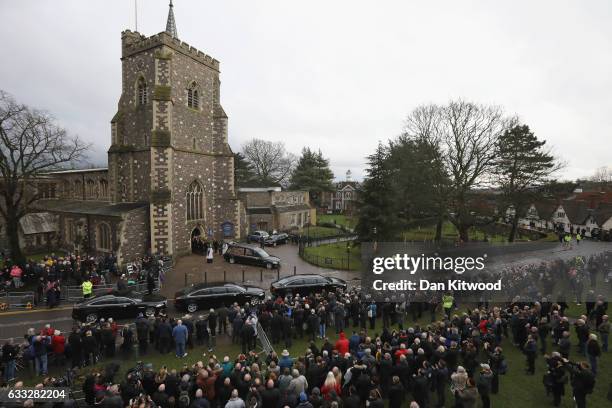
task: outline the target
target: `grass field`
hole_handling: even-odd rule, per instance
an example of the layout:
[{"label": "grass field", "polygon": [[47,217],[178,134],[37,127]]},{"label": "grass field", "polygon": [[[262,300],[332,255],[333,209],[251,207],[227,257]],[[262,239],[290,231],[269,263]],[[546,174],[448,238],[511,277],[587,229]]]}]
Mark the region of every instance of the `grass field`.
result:
[{"label": "grass field", "polygon": [[[539,355],[536,364],[536,374],[532,376],[525,375],[523,370],[526,366],[525,359],[518,349],[509,343],[509,339],[504,339],[502,346],[509,365],[508,374],[500,377],[500,394],[492,396],[492,406],[496,408],[536,408],[552,406],[552,397],[547,397],[542,382],[542,377],[545,371],[545,363],[543,358]],[[119,356],[113,360],[121,364],[121,369],[116,381],[120,381],[126,371],[135,365],[140,360],[152,363],[155,370],[165,365],[166,367],[179,369],[184,364],[192,364],[200,360],[208,359],[208,352],[203,346],[188,350],[189,355],[184,359],[177,359],[172,352],[162,356],[156,351],[151,351],[145,357],[136,355],[123,357]],[[599,370],[594,393],[587,397],[587,407],[610,407],[610,402],[605,398],[612,378],[612,351],[603,355],[599,362]],[[227,336],[218,336],[219,346],[211,353],[222,359],[225,354],[233,358],[240,352],[240,347],[229,343]],[[308,345],[306,339],[297,339],[289,350],[292,356],[303,354]],[[568,384],[560,407],[567,408],[573,408],[574,404],[571,396],[571,388]],[[568,314],[577,316],[584,312],[584,307],[578,308],[574,305],[569,309]],[[32,376],[24,376],[20,374],[20,379],[24,379],[28,385],[33,385],[38,380]],[[570,355],[571,361],[580,361],[574,346]],[[381,322],[378,318],[376,329],[367,334],[374,335],[379,332]],[[327,334],[334,343],[337,337],[331,329]],[[452,406],[452,396],[448,392],[446,407]],[[280,353],[285,346],[280,344],[275,346],[275,350]],[[418,323],[425,325],[429,323],[427,319],[420,319]],[[53,375],[60,373],[59,369],[51,367]],[[99,364],[100,368],[112,360],[104,360]],[[549,340],[548,351],[553,351]],[[575,336],[572,330],[573,343],[576,343]],[[431,396],[429,401],[435,401],[435,396]],[[317,345],[321,345],[322,341],[317,339]]]},{"label": "grass field", "polygon": [[334,223],[341,226],[352,229],[354,228],[357,222],[357,218],[351,216],[339,214],[322,214],[317,216],[317,221],[320,225],[320,223]]},{"label": "grass field", "polygon": [[[436,228],[434,224],[433,226],[416,227],[402,233],[402,240],[407,241],[432,241],[435,237]],[[507,242],[507,235],[492,234],[488,234],[481,229],[475,228],[474,227],[469,229],[469,239],[472,241],[484,241],[486,237],[488,242]],[[458,231],[452,223],[447,221],[443,224],[442,233],[442,239],[454,241],[458,239]],[[557,239],[556,235],[549,232],[543,240],[548,241],[556,241]],[[519,236],[517,236],[517,241],[523,239]]]},{"label": "grass field", "polygon": [[302,229],[302,235],[309,237],[312,239],[323,238],[331,237],[343,234],[343,231],[338,228],[318,226],[307,226]]},{"label": "grass field", "polygon": [[351,246],[350,252],[347,252],[347,245],[344,241],[340,243],[329,244],[312,247],[305,247],[303,259],[310,263],[323,267],[336,269],[349,270],[361,270],[361,252],[359,246]]}]

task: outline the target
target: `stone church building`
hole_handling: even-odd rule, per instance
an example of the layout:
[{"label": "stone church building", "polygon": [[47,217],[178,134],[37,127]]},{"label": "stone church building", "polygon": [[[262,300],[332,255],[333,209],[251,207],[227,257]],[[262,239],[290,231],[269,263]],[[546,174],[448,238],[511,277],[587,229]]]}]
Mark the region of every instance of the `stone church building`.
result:
[{"label": "stone church building", "polygon": [[122,89],[116,114],[111,121],[111,145],[108,151],[108,168],[61,171],[49,174],[47,179],[41,181],[49,193],[35,204],[37,213],[47,213],[57,219],[56,246],[69,250],[80,249],[92,253],[116,252],[120,263],[129,262],[147,253],[179,256],[190,252],[191,237],[199,235],[212,239],[239,239],[246,228],[245,211],[237,197],[234,184],[233,154],[228,142],[227,128],[228,118],[220,103],[219,62],[177,38],[173,11],[170,5],[166,31],[148,37],[126,29],[122,34]]}]

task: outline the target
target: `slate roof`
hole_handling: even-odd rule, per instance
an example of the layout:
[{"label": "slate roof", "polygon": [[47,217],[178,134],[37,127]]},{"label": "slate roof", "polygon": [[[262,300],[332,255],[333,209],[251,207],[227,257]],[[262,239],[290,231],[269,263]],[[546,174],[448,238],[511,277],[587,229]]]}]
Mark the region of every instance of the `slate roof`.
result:
[{"label": "slate roof", "polygon": [[54,232],[59,231],[58,220],[58,216],[47,212],[40,213],[28,213],[19,220],[21,229],[25,235]]},{"label": "slate roof", "polygon": [[551,200],[547,201],[542,201],[534,203],[537,212],[540,219],[550,219],[557,208],[558,208],[559,204],[558,202]]},{"label": "slate roof", "polygon": [[91,215],[110,216],[120,216],[125,213],[135,209],[148,206],[148,203],[124,203],[112,204],[108,202],[102,201],[76,200],[56,199],[44,199],[36,201],[34,205],[38,209],[54,212]]},{"label": "slate roof", "polygon": [[271,214],[271,208],[269,207],[251,207],[246,209],[246,213],[249,214]]},{"label": "slate roof", "polygon": [[590,214],[588,202],[581,200],[563,200],[561,204],[569,220],[572,224],[576,224],[580,225],[585,223]]},{"label": "slate roof", "polygon": [[278,206],[274,206],[275,210],[280,213],[292,212],[297,211],[301,211],[310,210],[310,206],[307,204],[296,204],[298,205]]},{"label": "slate roof", "polygon": [[607,221],[612,217],[612,203],[600,203],[599,205],[593,213],[593,216],[597,225],[601,227]]}]

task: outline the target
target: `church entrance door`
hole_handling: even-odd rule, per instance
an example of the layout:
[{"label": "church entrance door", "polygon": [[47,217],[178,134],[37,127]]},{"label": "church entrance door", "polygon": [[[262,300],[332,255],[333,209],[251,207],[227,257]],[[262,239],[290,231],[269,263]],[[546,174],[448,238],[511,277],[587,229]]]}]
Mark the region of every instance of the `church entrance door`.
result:
[{"label": "church entrance door", "polygon": [[191,247],[192,253],[197,253],[201,254],[203,251],[203,243],[201,239],[201,233],[200,229],[197,227],[192,231],[191,236]]}]

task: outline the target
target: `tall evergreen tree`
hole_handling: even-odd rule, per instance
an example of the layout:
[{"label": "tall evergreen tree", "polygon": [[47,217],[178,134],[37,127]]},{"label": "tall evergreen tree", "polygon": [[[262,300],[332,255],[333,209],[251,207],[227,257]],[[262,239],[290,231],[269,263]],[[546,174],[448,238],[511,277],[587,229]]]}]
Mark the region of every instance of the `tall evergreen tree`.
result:
[{"label": "tall evergreen tree", "polygon": [[236,152],[234,155],[234,164],[235,186],[245,186],[251,184],[255,178],[255,174],[250,164],[246,159],[242,153]]},{"label": "tall evergreen tree", "polygon": [[435,240],[441,240],[442,226],[447,210],[447,200],[450,188],[450,181],[446,173],[442,159],[440,149],[426,138],[404,134],[394,141],[390,142],[390,151],[389,158],[390,164],[396,171],[394,178],[398,203],[398,216],[408,225],[425,221],[435,223],[437,227]]},{"label": "tall evergreen tree", "polygon": [[334,175],[329,166],[329,160],[324,158],[320,150],[316,152],[307,147],[302,150],[302,154],[292,172],[290,180],[291,189],[308,190],[310,194],[310,198],[319,206],[320,202],[321,193],[327,191],[332,191],[333,187],[332,183]]},{"label": "tall evergreen tree", "polygon": [[397,216],[397,197],[394,180],[395,171],[389,162],[389,149],[380,142],[375,152],[368,157],[368,167],[366,171],[366,177],[359,189],[358,210],[359,220],[355,229],[362,241],[376,241],[394,240],[402,227]]},{"label": "tall evergreen tree", "polygon": [[533,200],[536,193],[541,187],[550,182],[549,177],[563,166],[561,165],[545,147],[546,141],[537,138],[527,125],[517,125],[504,132],[499,139],[496,146],[497,156],[494,173],[497,182],[503,193],[505,207],[512,206],[514,214],[511,220],[511,227],[508,238],[509,242],[513,242],[516,235],[519,219]]}]

